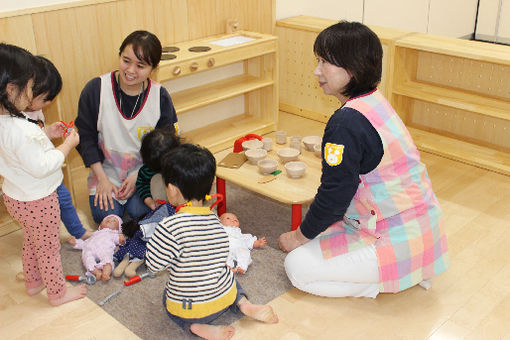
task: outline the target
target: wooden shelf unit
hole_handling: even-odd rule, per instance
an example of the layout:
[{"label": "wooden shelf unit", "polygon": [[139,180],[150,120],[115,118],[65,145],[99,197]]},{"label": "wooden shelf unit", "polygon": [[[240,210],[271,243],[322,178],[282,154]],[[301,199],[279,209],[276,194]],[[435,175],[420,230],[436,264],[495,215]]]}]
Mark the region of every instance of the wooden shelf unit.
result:
[{"label": "wooden shelf unit", "polygon": [[394,107],[408,127],[419,149],[504,174],[510,175],[510,47],[479,42],[421,34],[412,34],[396,41],[393,63],[393,80],[390,99]]},{"label": "wooden shelf unit", "polygon": [[[184,136],[193,142],[208,147],[213,153],[231,146],[236,139],[249,133],[265,134],[275,130],[278,117],[278,73],[277,40],[275,36],[253,32],[239,31],[232,34],[216,36],[204,39],[174,44],[180,50],[172,53],[178,57],[172,60],[162,61],[155,76],[155,80],[161,83],[166,82],[171,85],[171,81],[184,77],[242,61],[244,73],[240,75],[234,75],[226,79],[213,81],[176,92],[170,91],[178,116],[185,114],[193,114],[190,111],[217,103],[240,95],[244,96],[245,113],[227,119],[211,120],[210,124],[196,129],[192,126],[180,127],[185,131]],[[219,40],[242,38],[243,37],[253,38],[253,40],[227,46],[220,46],[213,43]],[[212,47],[209,51],[197,53],[188,51],[192,46],[205,46]]]}]

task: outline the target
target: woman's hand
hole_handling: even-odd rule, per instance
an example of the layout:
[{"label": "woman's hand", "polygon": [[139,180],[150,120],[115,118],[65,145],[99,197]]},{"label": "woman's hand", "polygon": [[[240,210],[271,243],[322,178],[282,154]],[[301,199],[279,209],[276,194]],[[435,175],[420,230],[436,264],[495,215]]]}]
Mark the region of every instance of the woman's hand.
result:
[{"label": "woman's hand", "polygon": [[57,138],[63,137],[65,132],[65,128],[60,122],[57,122],[45,127],[45,132],[46,134],[50,140]]},{"label": "woman's hand", "polygon": [[301,233],[300,228],[297,229],[280,235],[279,240],[279,246],[281,250],[285,252],[289,252],[293,250],[303,244],[307,243],[310,240],[307,238]]},{"label": "woman's hand", "polygon": [[105,175],[103,179],[98,177],[98,182],[96,187],[96,191],[94,199],[94,206],[99,206],[100,210],[108,211],[109,209],[108,203],[113,211],[114,207],[114,201],[113,194],[117,198],[118,188],[112,184],[108,178]]},{"label": "woman's hand", "polygon": [[135,173],[124,180],[121,185],[116,196],[117,198],[121,200],[125,200],[129,198],[134,194],[136,186],[135,184],[136,184],[137,173]]}]

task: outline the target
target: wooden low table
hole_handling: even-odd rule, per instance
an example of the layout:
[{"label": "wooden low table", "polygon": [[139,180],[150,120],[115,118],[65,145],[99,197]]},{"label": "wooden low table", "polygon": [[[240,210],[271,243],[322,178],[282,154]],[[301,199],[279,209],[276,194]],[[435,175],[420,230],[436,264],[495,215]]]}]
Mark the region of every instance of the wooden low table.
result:
[{"label": "wooden low table", "polygon": [[[247,160],[239,169],[226,168],[218,166],[216,174],[217,176],[217,192],[224,195],[224,201],[218,205],[218,216],[226,211],[226,203],[227,199],[226,192],[225,181],[229,181],[244,188],[275,200],[292,206],[291,229],[295,231],[301,223],[302,217],[302,204],[310,203],[313,199],[320,184],[321,166],[320,158],[316,156],[313,151],[307,151],[303,146],[300,154],[298,160],[305,162],[307,166],[304,176],[296,179],[288,177],[284,168],[284,164],[279,160],[276,150],[284,147],[288,147],[288,140],[287,144],[279,145],[273,142],[273,150],[268,153],[267,158],[271,158],[278,161],[278,169],[283,171],[278,175],[276,179],[268,183],[260,184],[258,182],[264,175],[259,172],[257,165],[250,164]],[[228,154],[233,150],[229,148],[215,154],[216,161],[219,162]]]}]

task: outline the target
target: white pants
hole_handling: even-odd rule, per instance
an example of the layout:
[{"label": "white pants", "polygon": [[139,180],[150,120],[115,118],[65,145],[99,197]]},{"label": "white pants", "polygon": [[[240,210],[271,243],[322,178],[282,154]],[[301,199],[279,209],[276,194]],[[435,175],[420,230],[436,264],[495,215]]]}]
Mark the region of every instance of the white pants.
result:
[{"label": "white pants", "polygon": [[358,250],[328,259],[324,259],[321,251],[319,238],[315,238],[307,243],[295,249],[286,256],[285,263],[286,272],[290,280],[295,287],[303,291],[320,296],[333,297],[368,297],[375,298],[379,292],[379,273],[378,264],[375,246],[371,245]]}]

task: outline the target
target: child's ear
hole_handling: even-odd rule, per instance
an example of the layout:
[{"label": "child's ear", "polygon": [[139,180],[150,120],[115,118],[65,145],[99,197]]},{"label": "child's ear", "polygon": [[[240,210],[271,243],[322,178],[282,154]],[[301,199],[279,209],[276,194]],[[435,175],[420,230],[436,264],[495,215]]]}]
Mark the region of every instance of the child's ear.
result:
[{"label": "child's ear", "polygon": [[12,83],[7,83],[6,87],[6,91],[8,95],[8,98],[15,98],[17,94],[19,88],[18,87],[18,86]]}]

